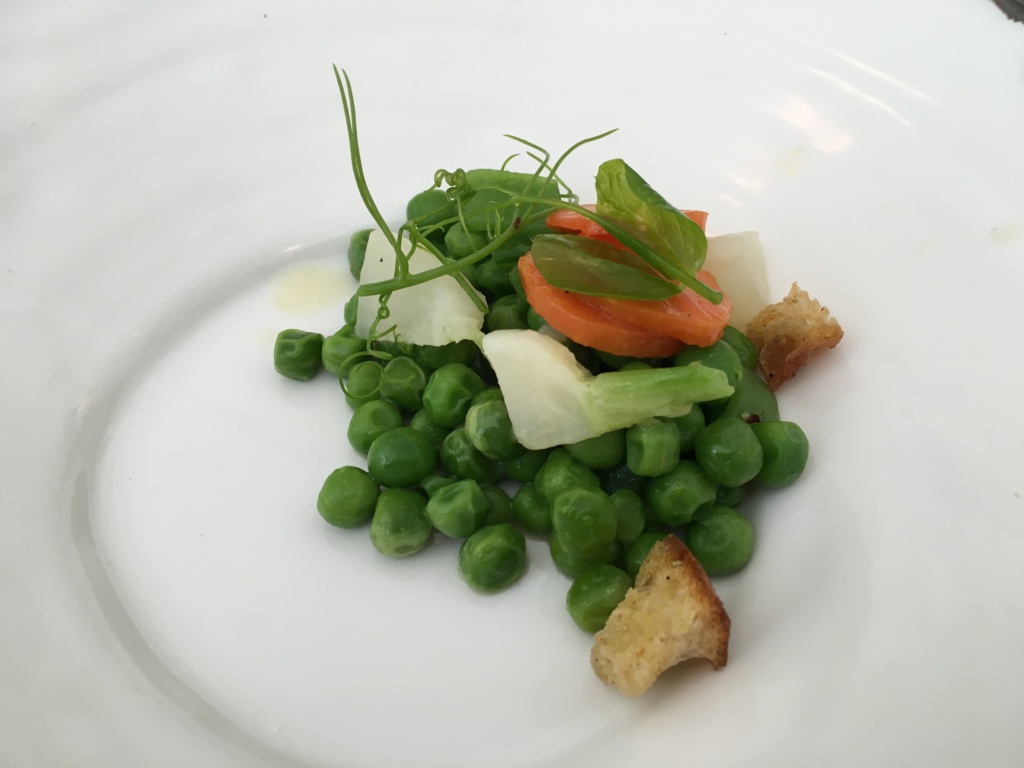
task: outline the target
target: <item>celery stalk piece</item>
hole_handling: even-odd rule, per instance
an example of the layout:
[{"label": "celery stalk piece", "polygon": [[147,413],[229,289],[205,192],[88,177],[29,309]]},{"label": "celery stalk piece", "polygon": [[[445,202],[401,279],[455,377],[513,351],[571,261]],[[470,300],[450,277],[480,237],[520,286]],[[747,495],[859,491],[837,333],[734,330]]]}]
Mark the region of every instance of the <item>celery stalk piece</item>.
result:
[{"label": "celery stalk piece", "polygon": [[693,403],[727,397],[733,393],[724,372],[696,363],[681,367],[604,373],[594,376],[581,366],[567,348],[550,338],[532,330],[502,330],[485,334],[481,348],[497,375],[517,440],[528,449],[539,449],[575,442],[631,425],[648,418],[681,416],[689,411]]},{"label": "celery stalk piece", "polygon": [[[379,324],[377,331],[381,332],[394,325],[400,340],[414,344],[440,346],[453,341],[471,339],[478,343],[482,335],[484,315],[452,276],[444,276],[421,284],[392,291],[387,306],[391,314]],[[374,230],[370,235],[361,274],[361,282],[370,283],[395,278],[396,253],[382,231]],[[360,297],[355,331],[361,338],[366,338],[379,311],[379,303],[376,297]],[[408,259],[409,274],[415,274],[438,266],[438,259],[423,248],[416,248]],[[409,243],[406,239],[402,244],[404,253],[408,251]]]}]

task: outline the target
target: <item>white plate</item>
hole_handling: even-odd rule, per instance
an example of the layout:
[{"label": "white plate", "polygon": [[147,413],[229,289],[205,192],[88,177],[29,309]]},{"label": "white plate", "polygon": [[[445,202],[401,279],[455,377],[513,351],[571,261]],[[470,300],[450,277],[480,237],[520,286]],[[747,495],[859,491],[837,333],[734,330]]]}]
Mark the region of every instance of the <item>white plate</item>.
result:
[{"label": "white plate", "polygon": [[[983,0],[849,4],[515,3],[177,3],[171,8],[108,0],[96,3],[9,3],[0,22],[0,199],[3,458],[0,465],[0,765],[11,766],[1019,765],[1023,758],[1024,502],[1024,358],[1019,354],[1024,276],[1024,31]],[[516,149],[501,134],[518,133],[559,151],[580,137],[618,126],[621,132],[574,155],[565,174],[584,197],[598,161],[621,155],[677,204],[711,210],[710,231],[760,230],[776,297],[795,280],[828,305],[847,331],[843,343],[782,391],[781,408],[812,436],[813,462],[797,487],[762,498],[752,512],[760,543],[743,574],[719,582],[735,626],[728,668],[716,674],[700,665],[674,670],[645,699],[625,701],[590,674],[587,643],[562,610],[566,582],[538,555],[525,579],[508,593],[484,600],[460,585],[449,545],[406,562],[383,561],[361,533],[329,529],[312,508],[322,477],[347,459],[344,404],[330,380],[298,386],[273,374],[268,344],[278,328],[294,325],[334,331],[347,284],[337,238],[368,223],[351,180],[332,62],[348,68],[356,87],[368,179],[382,208],[394,218],[440,166],[491,166]],[[314,281],[320,292],[297,301],[294,285]]]}]

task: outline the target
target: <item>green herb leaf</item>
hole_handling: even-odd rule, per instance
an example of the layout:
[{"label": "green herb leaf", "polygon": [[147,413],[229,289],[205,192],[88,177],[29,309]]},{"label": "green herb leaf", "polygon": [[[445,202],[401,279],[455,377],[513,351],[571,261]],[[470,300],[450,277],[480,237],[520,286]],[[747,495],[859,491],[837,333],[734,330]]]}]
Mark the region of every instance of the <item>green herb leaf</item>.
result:
[{"label": "green herb leaf", "polygon": [[602,163],[598,170],[596,181],[597,210],[600,215],[617,219],[634,230],[642,240],[681,271],[692,276],[701,268],[707,253],[707,240],[702,228],[670,204],[627,164],[621,158]]},{"label": "green herb leaf", "polygon": [[[633,251],[661,274],[678,281],[712,303],[717,304],[722,301],[722,294],[701,282],[696,276],[663,257],[640,237],[635,227],[602,215],[583,207],[566,201],[555,204],[555,207],[573,211],[597,223],[624,246]],[[518,199],[523,202],[538,202],[545,203],[542,199],[524,196]]]},{"label": "green herb leaf", "polygon": [[531,250],[533,260],[543,277],[555,287],[581,294],[617,298],[645,300],[664,300],[680,292],[680,287],[660,276],[637,254],[610,243],[573,235],[548,234],[535,237]]}]

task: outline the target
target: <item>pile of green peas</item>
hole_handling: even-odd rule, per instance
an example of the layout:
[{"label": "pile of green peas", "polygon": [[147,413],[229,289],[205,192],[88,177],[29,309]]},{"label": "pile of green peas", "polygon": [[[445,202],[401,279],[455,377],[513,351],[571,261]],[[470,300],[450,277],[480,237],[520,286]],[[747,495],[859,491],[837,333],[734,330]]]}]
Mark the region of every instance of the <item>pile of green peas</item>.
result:
[{"label": "pile of green peas", "polygon": [[[433,348],[380,339],[370,343],[354,334],[356,296],[345,308],[346,325],[330,336],[292,329],[279,333],[274,353],[275,369],[292,379],[309,380],[323,369],[336,376],[353,411],[346,434],[353,449],[366,458],[366,467],[341,466],[328,475],[317,498],[317,510],[326,521],[343,529],[368,526],[371,544],[386,557],[407,557],[425,548],[436,536],[461,540],[457,564],[464,582],[481,593],[499,592],[517,581],[527,569],[526,537],[546,539],[555,566],[572,581],[565,603],[574,622],[586,632],[598,632],[630,587],[654,543],[673,532],[681,538],[711,577],[735,573],[750,561],[754,548],[754,529],[738,508],[751,487],[782,488],[794,482],[806,468],[809,441],[798,425],[780,420],[777,399],[756,372],[757,350],[741,332],[729,327],[720,341],[708,348],[684,347],[674,358],[641,360],[611,355],[567,342],[577,359],[593,373],[698,362],[724,371],[735,391],[728,399],[695,405],[681,417],[652,419],[581,442],[542,450],[526,450],[516,439],[500,388],[485,358],[468,339]],[[489,301],[485,329],[538,328],[543,322],[526,303],[515,262],[529,245],[524,243],[498,260],[489,257],[467,276]],[[410,219],[449,203],[437,189],[410,200]],[[369,230],[354,234],[349,247],[349,267],[358,278]],[[455,255],[456,237],[437,237]]]}]

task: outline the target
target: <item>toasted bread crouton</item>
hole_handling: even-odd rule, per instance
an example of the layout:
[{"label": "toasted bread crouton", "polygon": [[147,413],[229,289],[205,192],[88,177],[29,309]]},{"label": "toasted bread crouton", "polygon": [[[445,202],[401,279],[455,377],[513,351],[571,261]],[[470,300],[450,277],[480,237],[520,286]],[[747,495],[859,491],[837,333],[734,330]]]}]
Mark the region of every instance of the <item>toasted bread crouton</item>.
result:
[{"label": "toasted bread crouton", "polygon": [[731,622],[705,572],[693,555],[676,536],[670,535],[653,546],[641,567],[634,586],[611,614],[604,628],[596,634],[590,662],[598,678],[628,696],[637,696],[645,692],[662,672],[678,663],[691,658],[705,658],[716,670],[726,664]]},{"label": "toasted bread crouton", "polygon": [[812,298],[794,282],[788,295],[780,302],[764,307],[748,324],[746,334],[758,350],[760,367],[765,376],[769,388],[773,391],[794,376],[799,369],[805,365],[815,350],[835,347],[843,337],[843,330],[835,319],[831,317],[828,309]]}]

